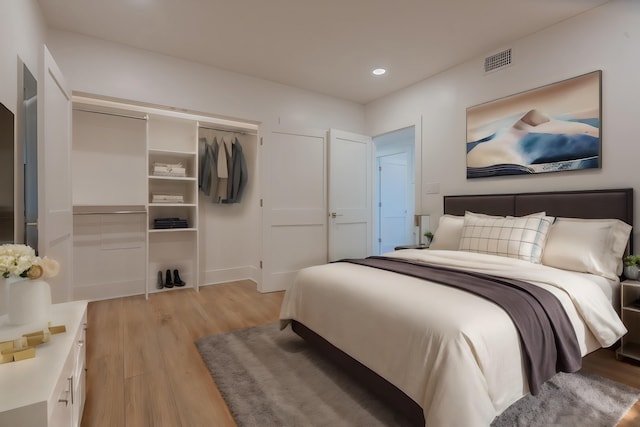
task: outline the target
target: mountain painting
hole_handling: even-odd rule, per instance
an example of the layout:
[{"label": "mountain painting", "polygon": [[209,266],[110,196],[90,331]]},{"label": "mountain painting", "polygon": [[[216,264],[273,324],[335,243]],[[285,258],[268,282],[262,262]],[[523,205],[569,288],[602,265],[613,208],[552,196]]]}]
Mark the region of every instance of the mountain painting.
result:
[{"label": "mountain painting", "polygon": [[601,101],[601,70],[476,106],[467,109],[467,178],[475,178],[505,175],[532,174],[572,170],[601,168],[601,125],[600,121]]}]

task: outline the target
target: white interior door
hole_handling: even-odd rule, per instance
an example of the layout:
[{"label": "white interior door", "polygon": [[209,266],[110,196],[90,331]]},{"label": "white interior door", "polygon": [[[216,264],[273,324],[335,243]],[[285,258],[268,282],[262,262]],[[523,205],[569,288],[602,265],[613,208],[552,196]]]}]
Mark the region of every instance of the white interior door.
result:
[{"label": "white interior door", "polygon": [[373,209],[372,203],[373,197],[372,173],[373,159],[372,141],[370,137],[331,129],[329,133],[329,229],[328,237],[329,243],[329,260],[334,261],[343,258],[359,258],[368,256],[372,253]]},{"label": "white interior door", "polygon": [[406,151],[395,154],[379,157],[379,177],[380,195],[379,216],[380,220],[379,229],[379,254],[393,251],[396,246],[403,245],[411,242],[407,235],[409,219],[407,208],[408,186],[408,157]]},{"label": "white interior door", "polygon": [[305,131],[274,131],[266,133],[261,147],[263,178],[263,218],[262,281],[259,290],[266,292],[287,289],[293,280],[297,271],[305,267],[326,263],[327,259],[326,204],[326,133]]},{"label": "white interior door", "polygon": [[59,262],[61,271],[56,277],[47,279],[51,286],[53,303],[63,302],[70,299],[70,285],[72,277],[72,257],[73,249],[72,228],[71,157],[71,93],[68,89],[61,73],[53,58],[45,45],[40,70],[40,83],[38,87],[38,164],[40,173],[38,177],[39,198],[39,230],[38,251],[40,256],[47,256]]}]

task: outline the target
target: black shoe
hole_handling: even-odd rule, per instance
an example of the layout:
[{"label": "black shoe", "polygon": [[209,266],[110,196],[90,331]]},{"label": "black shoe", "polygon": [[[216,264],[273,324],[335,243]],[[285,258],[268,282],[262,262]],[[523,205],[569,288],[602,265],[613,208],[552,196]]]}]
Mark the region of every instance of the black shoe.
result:
[{"label": "black shoe", "polygon": [[182,281],[179,275],[179,273],[177,269],[175,269],[173,273],[174,273],[173,281],[175,285],[176,286],[181,287],[186,285],[186,282]]},{"label": "black shoe", "polygon": [[164,286],[167,288],[173,288],[173,286],[174,286],[172,282],[171,273],[169,269],[166,272],[166,277]]},{"label": "black shoe", "polygon": [[162,273],[160,270],[158,273],[157,287],[158,289],[162,289],[163,287],[163,278]]}]

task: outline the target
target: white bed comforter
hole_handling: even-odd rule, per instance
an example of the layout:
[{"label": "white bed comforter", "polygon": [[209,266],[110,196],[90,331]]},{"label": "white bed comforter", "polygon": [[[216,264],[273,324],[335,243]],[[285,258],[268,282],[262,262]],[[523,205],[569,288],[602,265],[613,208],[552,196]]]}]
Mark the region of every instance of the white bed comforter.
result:
[{"label": "white bed comforter", "polygon": [[[284,326],[291,319],[299,321],[395,385],[423,407],[427,427],[461,427],[488,426],[494,418],[510,405],[529,391],[523,371],[518,333],[508,315],[494,303],[457,289],[386,271],[347,263],[334,263],[300,270],[295,282],[285,295],[280,314]],[[401,250],[386,255],[528,281],[549,290],[560,299],[574,327],[583,355],[600,347],[609,347],[627,332],[601,288],[583,276],[566,271],[514,259],[489,255],[452,251],[418,250]]]}]

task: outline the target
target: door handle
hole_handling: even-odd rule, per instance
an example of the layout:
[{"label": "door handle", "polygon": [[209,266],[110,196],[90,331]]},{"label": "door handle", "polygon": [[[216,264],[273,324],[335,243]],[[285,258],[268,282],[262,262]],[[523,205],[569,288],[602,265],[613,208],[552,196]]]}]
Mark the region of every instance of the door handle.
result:
[{"label": "door handle", "polygon": [[72,406],[75,402],[74,401],[74,391],[73,376],[67,378],[68,382],[69,382],[69,386],[71,398],[71,402]]},{"label": "door handle", "polygon": [[68,407],[69,402],[68,395],[69,395],[69,391],[67,390],[65,391],[64,392],[64,398],[60,397],[58,400],[59,403],[64,403],[66,408],[67,405]]},{"label": "door handle", "polygon": [[330,217],[334,219],[339,216],[343,216],[343,214],[338,214],[335,212],[331,212],[330,215]]}]

